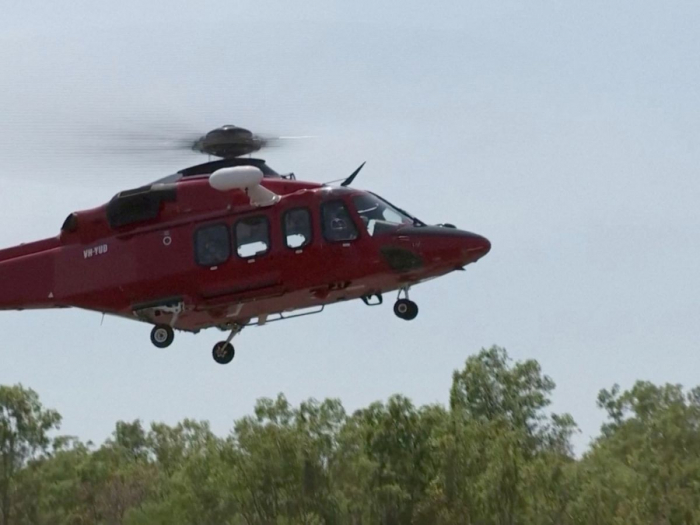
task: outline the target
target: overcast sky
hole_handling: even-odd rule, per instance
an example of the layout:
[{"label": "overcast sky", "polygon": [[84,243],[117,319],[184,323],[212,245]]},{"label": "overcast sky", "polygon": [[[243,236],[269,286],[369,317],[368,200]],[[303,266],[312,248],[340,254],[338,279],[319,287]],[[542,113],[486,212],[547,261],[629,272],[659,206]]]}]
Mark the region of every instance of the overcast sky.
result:
[{"label": "overcast sky", "polygon": [[0,313],[0,384],[21,383],[38,391],[44,403],[64,414],[63,432],[99,442],[109,435],[116,419],[175,422],[185,417],[210,420],[217,433],[226,434],[234,419],[250,413],[256,398],[284,393],[295,403],[307,398],[340,397],[349,411],[400,392],[420,404],[447,401],[452,371],[483,346],[504,345],[514,359],[535,358],[557,383],[552,410],[572,413],[582,431],[575,441],[580,453],[597,433],[604,415],[595,406],[596,393],[616,382],[627,388],[637,379],[700,385],[699,216],[700,64],[700,5],[696,2],[555,2],[539,1],[443,2],[438,9],[426,1],[376,2],[142,1],[4,0],[0,24],[0,246],[56,235],[69,212],[99,205],[121,190],[141,185],[200,161],[194,154],[124,155],[111,151],[113,133],[137,129],[201,132],[229,122],[269,133],[312,135],[318,137],[265,155],[274,169],[318,182],[342,178],[366,160],[368,165],[354,184],[377,192],[429,223],[448,222],[489,237],[494,249],[475,266],[412,289],[421,313],[411,324],[393,317],[390,297],[381,308],[367,308],[360,301],[331,307],[321,315],[246,330],[236,339],[237,359],[225,368],[212,362],[211,346],[222,337],[215,329],[196,336],[181,334],[167,351],[150,346],[148,325],[76,310]]}]

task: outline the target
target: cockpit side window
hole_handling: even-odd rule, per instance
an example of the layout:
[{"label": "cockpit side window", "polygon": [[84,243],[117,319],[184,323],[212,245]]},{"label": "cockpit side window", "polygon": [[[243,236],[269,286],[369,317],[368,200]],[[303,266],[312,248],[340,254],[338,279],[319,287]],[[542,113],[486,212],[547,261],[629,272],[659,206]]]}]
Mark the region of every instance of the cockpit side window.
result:
[{"label": "cockpit side window", "polygon": [[266,216],[254,216],[241,219],[235,224],[235,235],[237,251],[240,258],[249,258],[262,255],[268,252],[270,247],[269,222]]},{"label": "cockpit side window", "polygon": [[311,214],[309,208],[295,208],[285,212],[283,216],[283,234],[286,247],[293,249],[298,249],[302,248],[310,243],[312,239],[312,231]]},{"label": "cockpit side window", "polygon": [[216,266],[225,262],[229,259],[231,249],[229,231],[227,225],[223,224],[214,224],[216,225],[205,226],[197,230],[195,234],[195,258],[198,265],[209,267]]},{"label": "cockpit side window", "polygon": [[326,240],[330,242],[342,242],[351,241],[357,239],[359,234],[356,226],[352,219],[347,207],[342,200],[333,200],[324,202],[321,206],[322,225],[323,235]]},{"label": "cockpit side window", "polygon": [[397,225],[404,224],[412,224],[412,220],[384,201],[370,194],[361,194],[353,197],[353,203],[358,214],[361,218],[370,235],[375,235],[384,231],[391,231],[395,230]]}]

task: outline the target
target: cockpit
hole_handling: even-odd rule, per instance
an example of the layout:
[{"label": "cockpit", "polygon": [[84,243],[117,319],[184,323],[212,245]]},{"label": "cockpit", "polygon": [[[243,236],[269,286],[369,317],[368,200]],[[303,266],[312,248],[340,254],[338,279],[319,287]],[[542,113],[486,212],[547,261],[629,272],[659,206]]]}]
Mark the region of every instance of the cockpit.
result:
[{"label": "cockpit", "polygon": [[423,224],[403,210],[394,206],[387,201],[375,194],[369,192],[356,195],[352,197],[352,201],[369,234],[373,236],[395,231],[397,226]]}]

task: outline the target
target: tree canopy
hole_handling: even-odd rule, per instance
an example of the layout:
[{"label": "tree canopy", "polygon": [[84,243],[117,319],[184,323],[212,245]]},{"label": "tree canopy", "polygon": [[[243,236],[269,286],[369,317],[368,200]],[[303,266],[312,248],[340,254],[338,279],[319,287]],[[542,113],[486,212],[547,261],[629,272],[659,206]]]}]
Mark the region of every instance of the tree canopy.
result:
[{"label": "tree canopy", "polygon": [[75,525],[92,524],[245,525],[330,524],[346,525],[597,524],[700,524],[700,387],[686,392],[680,385],[657,385],[640,381],[624,392],[616,385],[600,392],[596,403],[608,416],[600,434],[581,458],[572,455],[571,436],[578,430],[571,415],[547,412],[555,386],[536,361],[512,362],[504,348],[493,347],[468,358],[463,367],[453,373],[449,406],[417,406],[401,394],[348,414],[338,399],[308,400],[294,407],[283,395],[258,401],[251,415],[236,421],[229,436],[216,436],[205,421],[184,420],[173,427],[162,423],[116,422],[112,436],[99,446],[59,435],[60,414],[42,406],[35,391],[19,386],[0,386],[0,525],[30,524]]}]

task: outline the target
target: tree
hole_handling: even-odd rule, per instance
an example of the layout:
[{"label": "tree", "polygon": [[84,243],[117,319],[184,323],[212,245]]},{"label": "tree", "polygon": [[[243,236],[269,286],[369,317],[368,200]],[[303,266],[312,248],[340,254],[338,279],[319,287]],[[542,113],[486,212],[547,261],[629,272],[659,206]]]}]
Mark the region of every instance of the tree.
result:
[{"label": "tree", "polygon": [[600,436],[580,461],[572,456],[570,440],[576,426],[571,416],[545,413],[554,384],[534,361],[512,363],[503,349],[495,347],[468,358],[463,369],[454,373],[449,410],[439,405],[417,406],[400,394],[347,415],[338,400],[306,401],[293,407],[284,396],[258,400],[253,415],[237,420],[228,438],[215,437],[207,423],[187,420],[174,426],[153,423],[148,431],[139,421],[117,423],[112,437],[98,448],[67,438],[48,439],[59,415],[42,408],[35,393],[18,387],[0,387],[0,470],[1,525],[208,525],[213,523],[231,525],[404,525],[601,525],[642,524],[685,525],[700,523],[700,388],[686,392],[678,385],[656,385],[641,381],[623,393],[617,386],[600,392],[597,403],[609,414]]},{"label": "tree", "polygon": [[311,524],[321,521],[333,520],[338,511],[329,474],[334,459],[338,432],[345,420],[345,412],[338,400],[326,400],[322,403],[312,400],[302,403],[299,408],[293,408],[283,395],[279,395],[275,400],[267,399],[259,400],[255,408],[255,416],[244,418],[236,423],[233,435],[226,450],[226,464],[232,466],[231,493],[236,495],[238,507],[249,523],[275,523],[282,518],[292,523]]},{"label": "tree", "polygon": [[581,484],[574,510],[582,518],[579,522],[605,522],[609,519],[627,523],[641,523],[687,524],[700,522],[700,387],[685,393],[680,385],[655,385],[640,380],[629,391],[621,392],[617,384],[610,390],[602,390],[598,397],[598,405],[608,413],[608,422],[602,427],[602,433],[580,464]]},{"label": "tree", "polygon": [[434,478],[439,464],[437,456],[437,437],[446,420],[446,412],[442,407],[432,406],[417,408],[404,396],[394,395],[385,403],[373,403],[368,408],[357,411],[347,423],[341,435],[341,451],[346,471],[339,481],[346,500],[352,504],[352,512],[370,522],[388,525],[407,523],[420,519],[421,502],[429,485]]},{"label": "tree", "polygon": [[37,393],[20,385],[14,386],[0,386],[0,511],[1,525],[10,525],[12,512],[13,494],[17,475],[28,462],[47,450],[51,442],[49,435],[50,431],[58,428],[61,420],[58,412],[46,409],[41,405]]},{"label": "tree", "polygon": [[463,370],[454,372],[450,398],[450,407],[453,413],[459,413],[466,418],[488,421],[502,419],[510,423],[514,428],[522,430],[531,436],[535,436],[542,428],[543,420],[547,419],[542,410],[550,404],[550,395],[556,386],[553,380],[542,373],[539,363],[533,360],[515,363],[512,367],[506,350],[500,347],[494,346],[489,349],[484,349],[476,356],[468,358]]},{"label": "tree", "polygon": [[577,427],[570,415],[548,415],[543,411],[550,403],[550,396],[555,386],[550,377],[543,375],[538,362],[531,360],[512,364],[505,349],[494,346],[468,358],[463,369],[454,372],[450,396],[449,430],[442,436],[440,457],[443,462],[439,477],[431,488],[435,507],[433,514],[440,517],[441,523],[483,523],[510,524],[522,519],[527,514],[560,516],[567,503],[556,496],[551,497],[548,492],[554,481],[560,479],[563,465],[572,462],[570,437]]}]

